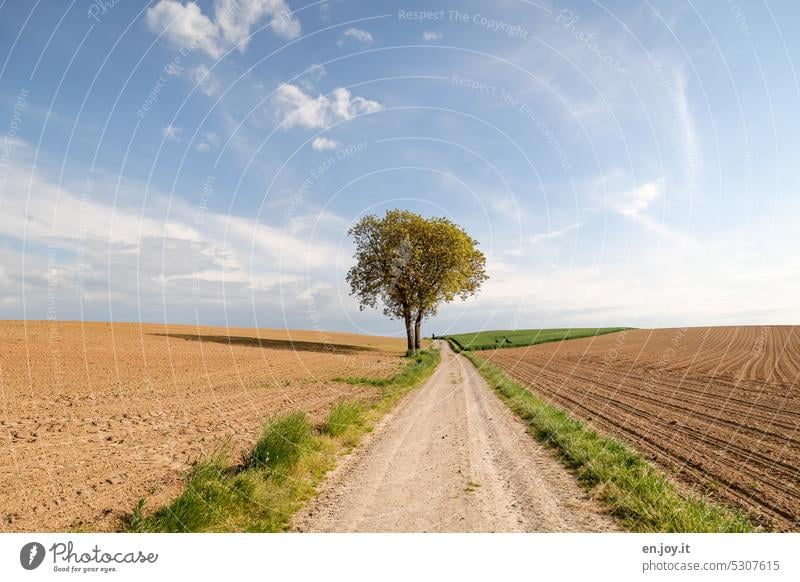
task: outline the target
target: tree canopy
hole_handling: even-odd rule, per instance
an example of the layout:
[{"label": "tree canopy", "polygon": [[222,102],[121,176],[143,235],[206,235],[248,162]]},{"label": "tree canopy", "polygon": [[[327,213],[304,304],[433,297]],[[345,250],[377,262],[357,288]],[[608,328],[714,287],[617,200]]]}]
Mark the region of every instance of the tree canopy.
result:
[{"label": "tree canopy", "polygon": [[420,349],[422,320],[436,314],[439,304],[452,301],[456,298],[466,299],[475,294],[488,277],[485,272],[485,256],[477,247],[478,243],[459,226],[445,218],[426,218],[406,210],[390,210],[382,217],[367,215],[357,222],[347,233],[354,238],[356,263],[346,275],[352,294],[357,297],[361,309],[382,306],[385,315],[405,322],[409,353]]}]

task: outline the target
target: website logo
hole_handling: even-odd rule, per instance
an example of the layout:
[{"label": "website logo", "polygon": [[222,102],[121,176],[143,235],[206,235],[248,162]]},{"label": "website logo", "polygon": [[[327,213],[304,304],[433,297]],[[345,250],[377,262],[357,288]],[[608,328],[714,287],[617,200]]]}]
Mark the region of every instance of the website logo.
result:
[{"label": "website logo", "polygon": [[30,542],[23,546],[20,552],[20,562],[23,568],[27,570],[33,570],[40,566],[45,557],[45,549],[43,545],[37,542]]}]

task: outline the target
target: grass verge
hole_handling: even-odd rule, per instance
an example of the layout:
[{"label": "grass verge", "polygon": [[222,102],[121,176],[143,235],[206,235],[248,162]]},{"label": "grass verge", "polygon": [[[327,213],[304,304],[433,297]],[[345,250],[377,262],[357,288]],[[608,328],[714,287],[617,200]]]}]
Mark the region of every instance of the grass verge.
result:
[{"label": "grass verge", "polygon": [[753,527],[743,513],[714,503],[706,497],[683,494],[668,477],[638,453],[616,440],[599,435],[561,410],[548,404],[523,386],[508,377],[499,369],[473,353],[463,352],[517,416],[527,424],[530,433],[540,441],[556,450],[561,461],[576,474],[580,483],[630,530],[638,532],[744,532],[753,531]]},{"label": "grass verge", "polygon": [[444,337],[459,351],[472,351],[518,347],[550,342],[591,337],[628,330],[632,328],[620,327],[612,328],[564,328],[517,330],[496,330],[450,335]]},{"label": "grass verge", "polygon": [[333,437],[337,437],[343,434],[351,427],[358,427],[362,425],[363,421],[364,407],[360,402],[352,401],[342,401],[334,406],[328,415],[322,428],[323,432]]},{"label": "grass verge", "polygon": [[439,351],[433,349],[422,351],[406,358],[413,359],[413,363],[391,378],[345,377],[334,378],[334,381],[339,381],[355,385],[368,385],[384,389],[381,394],[388,394],[399,389],[415,386],[423,379],[430,375],[432,364],[434,369],[439,361]]},{"label": "grass verge", "polygon": [[238,464],[232,464],[229,448],[223,447],[197,463],[187,476],[185,490],[167,505],[148,511],[142,499],[127,518],[124,530],[134,532],[275,532],[287,529],[291,516],[315,493],[315,488],[334,465],[338,457],[352,449],[386,412],[401,398],[431,375],[440,361],[438,350],[428,350],[415,355],[412,362],[392,379],[357,378],[344,380],[354,383],[372,385],[380,388],[380,398],[373,402],[342,401],[333,407],[320,427],[313,427],[303,411],[276,415],[267,421],[257,442]]}]

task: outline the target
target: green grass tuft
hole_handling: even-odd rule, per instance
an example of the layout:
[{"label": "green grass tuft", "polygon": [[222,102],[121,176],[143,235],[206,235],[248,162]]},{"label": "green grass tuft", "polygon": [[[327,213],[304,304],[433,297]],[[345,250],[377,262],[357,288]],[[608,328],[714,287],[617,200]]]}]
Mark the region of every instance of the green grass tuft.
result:
[{"label": "green grass tuft", "polygon": [[228,464],[226,455],[219,451],[195,465],[188,475],[185,490],[167,507],[162,508],[148,518],[143,516],[145,502],[141,499],[130,518],[130,529],[137,532],[146,531],[199,531],[214,518],[215,509],[229,503],[233,491],[227,485]]},{"label": "green grass tuft", "polygon": [[546,403],[526,388],[506,376],[501,370],[474,354],[466,352],[465,356],[476,366],[482,375],[512,410],[527,424],[532,435],[542,442],[556,450],[563,463],[575,472],[580,483],[609,508],[610,512],[621,519],[624,526],[633,531],[642,532],[743,532],[752,531],[753,527],[743,513],[714,503],[706,497],[683,494],[664,473],[647,461],[638,453],[616,440],[598,434],[557,408]]},{"label": "green grass tuft", "polygon": [[267,467],[273,471],[285,471],[295,465],[305,449],[313,445],[313,429],[307,420],[304,412],[295,412],[287,415],[274,417],[265,426],[261,436],[252,450],[247,461],[247,465],[252,468],[259,467]]},{"label": "green grass tuft", "polygon": [[340,436],[346,432],[349,428],[360,426],[363,422],[363,404],[353,401],[342,401],[333,407],[327,416],[323,427],[323,431],[328,434],[335,437]]}]

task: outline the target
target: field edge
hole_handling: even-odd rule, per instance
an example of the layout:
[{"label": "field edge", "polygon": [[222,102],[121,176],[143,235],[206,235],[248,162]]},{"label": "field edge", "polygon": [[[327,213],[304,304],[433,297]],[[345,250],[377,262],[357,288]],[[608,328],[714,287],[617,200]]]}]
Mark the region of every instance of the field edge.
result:
[{"label": "field edge", "polygon": [[[516,348],[547,343],[600,336],[635,329],[630,327],[611,327],[607,328],[550,328],[523,330],[489,330],[481,332],[448,335],[442,336],[457,352],[466,351],[480,351],[484,350]],[[482,335],[495,338],[493,342],[480,343]],[[522,337],[515,338],[518,343],[513,342],[508,339],[508,335],[514,335],[522,333]],[[472,336],[469,341],[462,339],[466,336]],[[503,337],[504,341],[498,342],[497,337]],[[530,338],[525,337],[524,332],[529,332]]]},{"label": "field edge", "polygon": [[629,530],[637,532],[697,532],[712,533],[761,531],[748,518],[743,511],[720,504],[703,495],[683,493],[663,471],[645,459],[639,452],[615,439],[597,433],[559,408],[547,403],[527,388],[509,377],[501,370],[478,355],[468,350],[455,350],[461,352],[475,367],[501,399],[527,426],[531,436],[555,451],[559,460],[575,474],[579,483]]},{"label": "field edge", "polygon": [[355,383],[368,383],[380,388],[380,399],[368,404],[360,401],[343,400],[333,408],[320,426],[311,426],[301,411],[274,415],[265,424],[261,437],[250,452],[242,456],[240,464],[233,463],[224,447],[201,459],[186,475],[186,488],[169,504],[147,511],[143,498],[121,524],[123,531],[140,533],[151,532],[229,532],[233,531],[270,532],[285,531],[289,526],[292,515],[317,494],[316,490],[339,459],[359,445],[364,435],[372,431],[377,422],[407,395],[426,381],[436,369],[440,361],[440,351],[432,348],[407,357],[411,362],[389,381],[365,378],[347,378],[340,381]]}]

